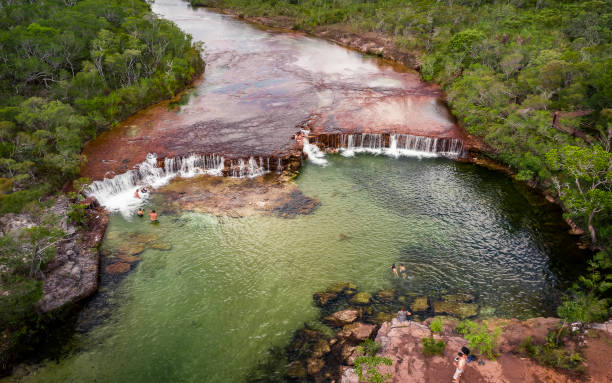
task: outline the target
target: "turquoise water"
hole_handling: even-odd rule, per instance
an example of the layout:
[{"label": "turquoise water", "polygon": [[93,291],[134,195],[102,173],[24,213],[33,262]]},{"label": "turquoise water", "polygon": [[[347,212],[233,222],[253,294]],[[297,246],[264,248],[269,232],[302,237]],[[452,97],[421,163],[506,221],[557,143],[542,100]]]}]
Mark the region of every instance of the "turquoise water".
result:
[{"label": "turquoise water", "polygon": [[[141,255],[142,259],[126,277],[111,283],[106,275],[101,292],[82,313],[79,328],[70,343],[72,348],[56,362],[45,363],[22,381],[34,382],[241,382],[272,346],[284,346],[303,323],[319,317],[311,295],[338,281],[353,281],[361,290],[373,292],[390,287],[420,294],[460,291],[474,293],[480,306],[494,307],[496,315],[524,317],[553,314],[559,285],[579,269],[579,253],[557,209],[498,173],[474,166],[441,159],[394,159],[361,155],[350,159],[335,155],[326,168],[306,164],[296,182],[306,195],[321,200],[314,213],[290,218],[263,216],[228,218],[186,212],[175,215],[162,215],[157,226],[113,214],[103,247],[112,250],[128,241],[125,233],[151,234],[173,245],[170,251],[147,249]],[[394,279],[389,265],[403,261],[409,270],[407,280]],[[164,209],[162,200],[154,197],[149,208]]]}]

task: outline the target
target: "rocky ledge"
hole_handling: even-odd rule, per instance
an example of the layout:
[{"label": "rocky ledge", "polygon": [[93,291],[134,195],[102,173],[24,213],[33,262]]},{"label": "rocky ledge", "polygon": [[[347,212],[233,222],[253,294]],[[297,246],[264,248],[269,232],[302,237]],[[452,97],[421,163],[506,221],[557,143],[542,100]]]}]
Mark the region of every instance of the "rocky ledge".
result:
[{"label": "rocky ledge", "polygon": [[[612,382],[612,372],[609,368],[612,362],[612,358],[609,354],[609,345],[612,337],[609,332],[592,329],[586,332],[581,351],[586,361],[584,373],[580,374],[565,372],[540,365],[518,353],[519,344],[527,337],[531,337],[534,344],[543,344],[548,333],[555,330],[561,321],[557,318],[534,318],[524,321],[513,319],[492,319],[488,321],[489,327],[503,327],[498,343],[499,356],[493,361],[480,356],[477,362],[468,363],[461,381],[472,382],[504,383],[523,382]],[[442,333],[433,335],[434,339],[444,340],[446,347],[442,356],[425,356],[421,339],[432,336],[429,326],[434,317],[422,322],[407,322],[399,323],[396,319],[382,324],[374,340],[381,345],[378,355],[392,359],[392,365],[379,367],[379,372],[391,374],[391,382],[437,382],[450,381],[455,369],[452,362],[457,352],[469,343],[463,337],[455,332],[456,320],[445,318]],[[345,365],[340,381],[344,383],[358,383],[358,377],[351,365]]]},{"label": "rocky ledge", "polygon": [[[108,223],[108,214],[91,199],[79,202],[86,206],[85,213],[88,223],[86,227],[79,228],[68,220],[67,214],[71,204],[67,198],[61,197],[48,211],[61,218],[56,226],[64,232],[65,236],[59,241],[53,245],[57,248],[56,258],[46,266],[39,277],[43,282],[43,295],[37,305],[38,311],[45,313],[55,310],[69,303],[74,303],[91,295],[97,290],[99,257],[97,248],[103,237]],[[5,235],[15,235],[23,229],[30,228],[39,224],[37,217],[27,213],[21,214],[6,214],[0,218],[0,231]]]}]

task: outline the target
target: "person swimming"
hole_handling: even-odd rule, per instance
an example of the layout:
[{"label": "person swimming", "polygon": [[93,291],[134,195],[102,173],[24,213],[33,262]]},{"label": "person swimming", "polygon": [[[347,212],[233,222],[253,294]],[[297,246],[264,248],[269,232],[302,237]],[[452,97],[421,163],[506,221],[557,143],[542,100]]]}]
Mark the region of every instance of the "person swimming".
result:
[{"label": "person swimming", "polygon": [[396,277],[399,277],[399,275],[395,264],[392,264],[391,268],[393,272]]},{"label": "person swimming", "polygon": [[134,197],[139,199],[141,198],[139,194],[139,190],[137,188],[134,194]]},{"label": "person swimming", "polygon": [[152,223],[154,223],[158,222],[158,215],[155,210],[152,210],[149,214],[150,219]]},{"label": "person swimming", "polygon": [[402,277],[402,278],[406,279],[407,276],[406,271],[406,267],[404,265],[400,265],[399,267],[399,271]]},{"label": "person swimming", "polygon": [[137,214],[139,217],[143,217],[144,215],[144,210],[141,208],[140,207],[137,213]]}]

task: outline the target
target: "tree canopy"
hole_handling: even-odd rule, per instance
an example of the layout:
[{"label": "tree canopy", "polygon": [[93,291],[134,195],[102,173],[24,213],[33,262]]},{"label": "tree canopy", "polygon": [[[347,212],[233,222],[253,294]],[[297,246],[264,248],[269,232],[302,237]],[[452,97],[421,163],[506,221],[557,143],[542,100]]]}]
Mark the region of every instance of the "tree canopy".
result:
[{"label": "tree canopy", "polygon": [[0,186],[0,213],[18,212],[26,202],[58,189],[65,182],[76,177],[82,158],[80,154],[83,143],[114,123],[144,107],[175,94],[204,69],[199,47],[172,22],[156,17],[145,0],[75,0],[71,1],[57,0],[37,1],[15,0],[0,5]]}]

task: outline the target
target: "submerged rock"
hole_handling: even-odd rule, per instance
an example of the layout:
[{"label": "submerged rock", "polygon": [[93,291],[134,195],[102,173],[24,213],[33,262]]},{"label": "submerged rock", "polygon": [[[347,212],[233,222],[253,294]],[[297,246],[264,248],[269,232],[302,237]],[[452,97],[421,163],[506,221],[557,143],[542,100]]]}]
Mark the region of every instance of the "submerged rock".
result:
[{"label": "submerged rock", "polygon": [[422,297],[417,297],[414,301],[411,306],[411,311],[417,312],[420,311],[424,311],[428,309],[429,308],[428,299],[426,296],[420,296]]},{"label": "submerged rock", "polygon": [[319,339],[312,349],[312,356],[315,357],[321,357],[326,354],[330,352],[330,345],[328,341],[324,339]]},{"label": "submerged rock", "polygon": [[390,321],[397,316],[393,313],[381,312],[377,312],[374,316],[371,321],[378,324],[381,324],[385,322]]},{"label": "submerged rock", "polygon": [[388,303],[392,302],[394,298],[395,292],[393,289],[385,289],[387,290],[382,290],[377,293],[375,298],[379,301],[383,302]]},{"label": "submerged rock", "polygon": [[326,306],[330,301],[335,300],[338,296],[338,294],[329,292],[318,292],[314,294],[313,293],[313,298],[316,304],[321,307]]},{"label": "submerged rock", "polygon": [[130,263],[138,262],[139,261],[143,259],[141,258],[136,256],[128,255],[120,255],[118,258],[125,262]]},{"label": "submerged rock", "polygon": [[470,317],[477,315],[478,309],[478,304],[447,301],[439,301],[433,303],[434,311],[436,314],[443,313],[447,313],[462,319]]},{"label": "submerged rock", "polygon": [[287,375],[294,378],[305,378],[307,374],[306,369],[302,363],[298,361],[293,361],[288,365],[287,370]]},{"label": "submerged rock", "polygon": [[114,274],[121,274],[125,273],[129,271],[131,267],[129,263],[122,262],[118,262],[110,265],[106,266],[105,270],[107,273]]},{"label": "submerged rock", "polygon": [[319,358],[308,358],[306,362],[307,366],[307,371],[309,375],[315,375],[320,372],[323,367],[325,364],[324,360],[323,360]]},{"label": "submerged rock", "polygon": [[359,311],[354,309],[348,309],[336,312],[330,316],[326,317],[325,321],[334,325],[339,326],[345,325],[354,322],[359,316]]},{"label": "submerged rock", "polygon": [[457,293],[455,294],[448,294],[444,295],[441,297],[443,301],[450,302],[470,302],[474,300],[475,298],[472,294],[464,293]]},{"label": "submerged rock", "polygon": [[370,303],[371,298],[371,294],[370,294],[366,292],[360,292],[356,294],[349,300],[349,303],[357,305],[366,305]]},{"label": "submerged rock", "polygon": [[347,290],[356,290],[358,286],[350,282],[341,282],[332,285],[325,291],[338,294],[345,292]]},{"label": "submerged rock", "polygon": [[152,243],[148,246],[152,249],[163,251],[168,251],[172,249],[172,245],[170,243],[163,241],[156,241]]}]

